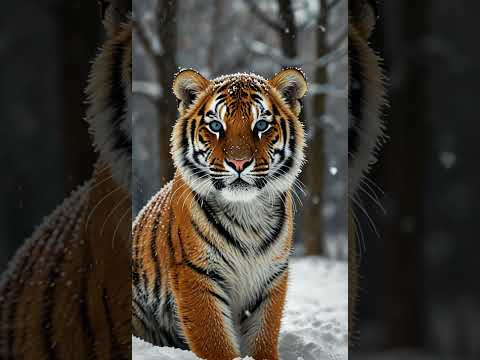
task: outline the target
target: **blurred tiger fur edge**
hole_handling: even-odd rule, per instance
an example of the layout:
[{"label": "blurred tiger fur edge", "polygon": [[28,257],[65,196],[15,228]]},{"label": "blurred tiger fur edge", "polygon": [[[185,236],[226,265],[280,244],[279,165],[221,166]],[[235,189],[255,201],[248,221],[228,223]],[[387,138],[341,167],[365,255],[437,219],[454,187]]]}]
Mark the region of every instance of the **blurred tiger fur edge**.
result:
[{"label": "blurred tiger fur edge", "polygon": [[385,79],[381,67],[381,60],[370,45],[369,40],[377,19],[377,5],[375,0],[349,0],[349,28],[348,32],[349,52],[349,81],[348,104],[349,108],[348,131],[348,178],[349,184],[348,188],[349,208],[348,214],[349,232],[348,238],[349,244],[349,330],[350,346],[355,343],[356,333],[356,310],[359,293],[359,261],[362,250],[361,245],[361,230],[354,210],[355,206],[362,211],[362,206],[358,197],[360,192],[372,193],[372,185],[366,175],[375,161],[378,152],[385,139],[385,127],[380,117],[382,109],[386,104],[384,87]]},{"label": "blurred tiger fur edge", "polygon": [[93,64],[87,90],[89,108],[86,116],[99,158],[91,179],[72,193],[36,230],[16,254],[0,280],[0,359],[131,359],[131,275],[129,265],[131,261],[131,202],[130,198],[131,166],[131,126],[128,106],[131,95],[131,56],[132,52],[130,14],[131,8],[122,15],[117,8],[105,2],[104,23],[107,35],[105,42]]}]

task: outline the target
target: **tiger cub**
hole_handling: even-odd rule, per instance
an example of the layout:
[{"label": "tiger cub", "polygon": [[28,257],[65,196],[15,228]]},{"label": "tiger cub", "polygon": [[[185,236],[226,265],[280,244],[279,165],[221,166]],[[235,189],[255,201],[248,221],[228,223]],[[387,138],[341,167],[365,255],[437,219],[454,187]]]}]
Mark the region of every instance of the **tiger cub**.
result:
[{"label": "tiger cub", "polygon": [[359,239],[357,236],[359,231],[357,221],[353,210],[353,206],[361,206],[357,198],[358,192],[371,187],[366,176],[371,166],[376,160],[376,154],[384,140],[384,124],[380,118],[381,110],[385,104],[384,93],[384,78],[380,65],[380,60],[369,44],[369,38],[376,22],[376,0],[349,0],[349,28],[348,32],[349,50],[349,91],[348,96],[349,104],[348,151],[349,191],[349,281],[349,332],[351,337],[355,321],[354,317],[358,294],[358,281],[359,255],[362,250],[357,247]]},{"label": "tiger cub", "polygon": [[[129,188],[131,167],[130,121],[127,115],[127,105],[131,92],[131,25],[115,22],[111,7],[107,12],[105,23],[108,34],[105,44],[94,62],[87,91],[89,104],[87,118],[100,159],[95,168],[93,177],[77,190],[49,216],[17,253],[0,280],[0,359],[129,359],[131,355],[131,292],[129,263],[131,259],[131,205]],[[126,15],[122,18],[128,22]]]},{"label": "tiger cub", "polygon": [[229,360],[241,356],[251,356],[256,359],[279,360],[278,337],[287,287],[289,256],[292,248],[293,214],[291,190],[304,162],[304,128],[298,118],[301,110],[301,101],[307,90],[306,79],[300,70],[290,68],[281,71],[269,81],[255,74],[234,74],[208,80],[194,70],[182,70],[174,79],[173,90],[179,101],[179,118],[175,124],[171,141],[171,150],[176,170],[174,179],[160,190],[141,211],[133,225],[132,318],[134,335],[160,346],[171,346],[191,350],[200,357],[209,360]]}]

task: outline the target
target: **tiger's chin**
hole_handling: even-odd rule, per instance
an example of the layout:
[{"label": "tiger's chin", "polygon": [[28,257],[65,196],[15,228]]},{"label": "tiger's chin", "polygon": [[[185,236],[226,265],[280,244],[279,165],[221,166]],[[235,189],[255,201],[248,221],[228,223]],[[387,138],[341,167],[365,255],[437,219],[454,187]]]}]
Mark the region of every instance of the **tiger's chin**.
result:
[{"label": "tiger's chin", "polygon": [[259,190],[253,186],[237,187],[233,187],[229,186],[221,190],[220,193],[224,200],[228,202],[249,202],[257,198],[259,194]]}]

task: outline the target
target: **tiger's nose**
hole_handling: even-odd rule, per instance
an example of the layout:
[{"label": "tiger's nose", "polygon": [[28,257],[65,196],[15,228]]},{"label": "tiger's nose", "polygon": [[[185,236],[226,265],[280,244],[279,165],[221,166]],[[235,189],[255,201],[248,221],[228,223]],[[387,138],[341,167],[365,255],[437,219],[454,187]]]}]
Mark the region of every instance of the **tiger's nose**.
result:
[{"label": "tiger's nose", "polygon": [[235,170],[240,173],[241,172],[252,163],[252,158],[249,159],[225,159],[225,161],[229,166]]}]

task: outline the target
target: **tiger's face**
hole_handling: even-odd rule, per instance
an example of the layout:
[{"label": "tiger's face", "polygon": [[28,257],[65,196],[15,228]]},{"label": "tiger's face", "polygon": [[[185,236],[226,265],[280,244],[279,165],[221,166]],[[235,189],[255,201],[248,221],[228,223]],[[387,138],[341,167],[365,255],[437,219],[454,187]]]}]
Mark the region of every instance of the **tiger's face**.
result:
[{"label": "tiger's face", "polygon": [[304,127],[298,119],[301,108],[300,101],[307,89],[305,77],[299,70],[287,68],[268,81],[261,77],[253,74],[240,74],[228,75],[209,81],[193,70],[185,70],[176,75],[173,90],[179,101],[180,117],[175,126],[172,138],[172,152],[175,164],[193,191],[205,197],[212,195],[220,195],[221,199],[229,202],[250,201],[263,195],[267,197],[284,192],[290,189],[301,169],[304,159]]},{"label": "tiger's face", "polygon": [[376,154],[384,136],[384,125],[380,117],[381,109],[384,105],[384,78],[381,70],[379,58],[369,44],[369,39],[376,22],[376,0],[350,0],[349,5],[349,29],[348,33],[349,49],[349,92],[348,96],[349,104],[348,150],[349,170],[349,196],[353,195],[361,185],[372,164],[376,161]]}]

